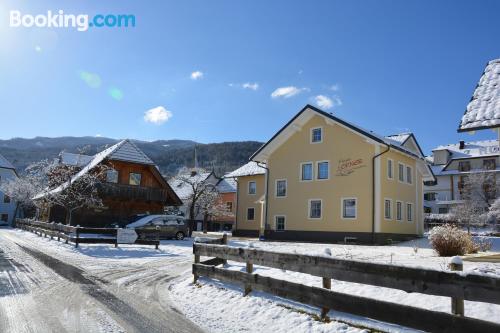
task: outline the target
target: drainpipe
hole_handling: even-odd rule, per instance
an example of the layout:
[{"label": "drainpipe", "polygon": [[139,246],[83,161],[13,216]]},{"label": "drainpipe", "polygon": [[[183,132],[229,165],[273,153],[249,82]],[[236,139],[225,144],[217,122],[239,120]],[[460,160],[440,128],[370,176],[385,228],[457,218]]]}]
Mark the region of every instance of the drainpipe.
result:
[{"label": "drainpipe", "polygon": [[238,215],[239,197],[238,193],[240,184],[239,185],[238,179],[236,176],[234,179],[237,185],[236,188],[236,199],[235,216],[235,224],[232,231],[236,231],[237,230],[238,222]]},{"label": "drainpipe", "polygon": [[[384,143],[385,147],[386,145],[386,150],[372,157],[372,210],[372,225],[371,240],[373,245],[375,242],[375,224],[376,216],[375,211],[376,213],[375,205],[376,207],[375,196],[375,185],[376,187],[375,180],[375,162],[377,158],[386,153],[390,150],[390,146]],[[394,164],[393,166],[393,172],[394,170]]]},{"label": "drainpipe", "polygon": [[[268,215],[268,199],[269,179],[269,174],[270,172],[268,167],[262,162],[256,161],[256,162],[258,165],[266,170],[266,180],[264,198],[265,202],[264,209],[265,207],[264,222],[264,231],[265,231],[267,227]],[[263,235],[258,235],[261,236],[265,236]]]}]

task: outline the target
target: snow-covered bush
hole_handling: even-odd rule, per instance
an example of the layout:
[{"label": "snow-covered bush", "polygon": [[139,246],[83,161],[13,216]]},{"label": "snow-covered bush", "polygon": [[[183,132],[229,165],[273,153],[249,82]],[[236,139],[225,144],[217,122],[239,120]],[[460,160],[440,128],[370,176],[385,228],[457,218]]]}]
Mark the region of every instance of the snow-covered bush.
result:
[{"label": "snow-covered bush", "polygon": [[430,244],[439,255],[440,256],[448,256],[463,255],[470,252],[473,252],[473,244],[472,237],[467,232],[460,229],[454,225],[448,224],[444,224],[446,225],[434,227],[430,232],[429,236]]}]

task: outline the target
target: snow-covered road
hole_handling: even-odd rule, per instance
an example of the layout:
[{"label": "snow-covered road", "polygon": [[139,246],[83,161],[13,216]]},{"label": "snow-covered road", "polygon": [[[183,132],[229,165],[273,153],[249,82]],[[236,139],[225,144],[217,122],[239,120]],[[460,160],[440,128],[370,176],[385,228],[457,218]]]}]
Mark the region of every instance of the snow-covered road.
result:
[{"label": "snow-covered road", "polygon": [[[70,246],[38,237],[31,233],[8,229],[0,229],[0,332],[197,332],[201,330],[184,317],[170,302],[167,283],[191,267],[190,246],[176,252],[157,251],[150,247],[129,248],[125,247],[114,249],[108,245],[87,247],[75,249]],[[40,246],[47,242],[51,242],[51,246]]]}]

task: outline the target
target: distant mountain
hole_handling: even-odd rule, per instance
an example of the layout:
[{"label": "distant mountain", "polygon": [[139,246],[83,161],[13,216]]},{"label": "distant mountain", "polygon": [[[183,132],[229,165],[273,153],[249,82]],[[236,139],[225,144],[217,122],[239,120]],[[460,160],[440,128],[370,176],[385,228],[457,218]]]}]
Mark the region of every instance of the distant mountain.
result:
[{"label": "distant mountain", "polygon": [[[162,173],[168,176],[174,175],[181,167],[194,167],[194,157],[195,147],[199,166],[212,170],[221,175],[238,167],[247,162],[250,155],[260,147],[263,143],[252,141],[203,144],[188,140],[159,140],[151,142],[133,140],[135,144],[147,154],[159,167]],[[0,140],[0,153],[11,162],[21,173],[30,163],[46,159],[53,159],[62,151],[92,155],[119,141],[115,139],[100,137],[60,137],[54,138],[36,137],[31,139],[21,138],[15,138],[7,140]]]}]

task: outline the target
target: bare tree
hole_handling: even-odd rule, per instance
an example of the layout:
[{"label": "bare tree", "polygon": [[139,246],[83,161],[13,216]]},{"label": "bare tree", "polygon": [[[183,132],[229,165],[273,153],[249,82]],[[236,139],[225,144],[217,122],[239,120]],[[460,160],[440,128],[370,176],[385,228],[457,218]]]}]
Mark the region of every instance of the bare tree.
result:
[{"label": "bare tree", "polygon": [[24,211],[35,208],[40,208],[41,201],[37,201],[33,200],[34,197],[48,187],[48,180],[47,176],[48,170],[52,168],[53,163],[43,159],[42,161],[33,163],[28,166],[20,176],[8,180],[0,184],[0,190],[13,199],[16,204],[14,216],[17,217],[20,209]]},{"label": "bare tree", "polygon": [[489,172],[483,172],[466,175],[468,176],[462,176],[460,184],[461,201],[463,201],[452,209],[452,213],[457,221],[462,224],[466,225],[469,233],[470,233],[470,226],[480,226],[486,224],[486,216],[485,212],[489,210],[499,191],[499,187],[496,181],[496,174]]},{"label": "bare tree", "polygon": [[178,187],[187,187],[189,195],[185,198],[183,200],[188,209],[188,216],[190,225],[189,232],[189,237],[192,237],[192,232],[194,228],[194,221],[196,217],[200,212],[200,198],[202,198],[205,193],[211,190],[212,184],[208,184],[204,175],[203,176],[204,170],[200,169],[195,169],[190,171],[185,169],[181,169],[178,174],[174,179]]},{"label": "bare tree", "polygon": [[45,191],[41,197],[51,205],[56,205],[62,207],[66,212],[66,224],[71,225],[74,212],[81,208],[90,207],[98,208],[104,206],[98,192],[98,186],[105,177],[105,174],[110,168],[104,165],[99,165],[91,170],[84,172],[79,176],[74,178],[76,168],[65,166],[58,166],[49,171],[50,184],[58,186]]},{"label": "bare tree", "polygon": [[209,220],[214,218],[226,216],[230,216],[232,214],[227,208],[226,204],[223,203],[217,190],[215,186],[211,185],[206,187],[206,189],[200,196],[198,202],[199,207],[201,212],[203,216],[203,233],[207,233],[208,223]]}]

